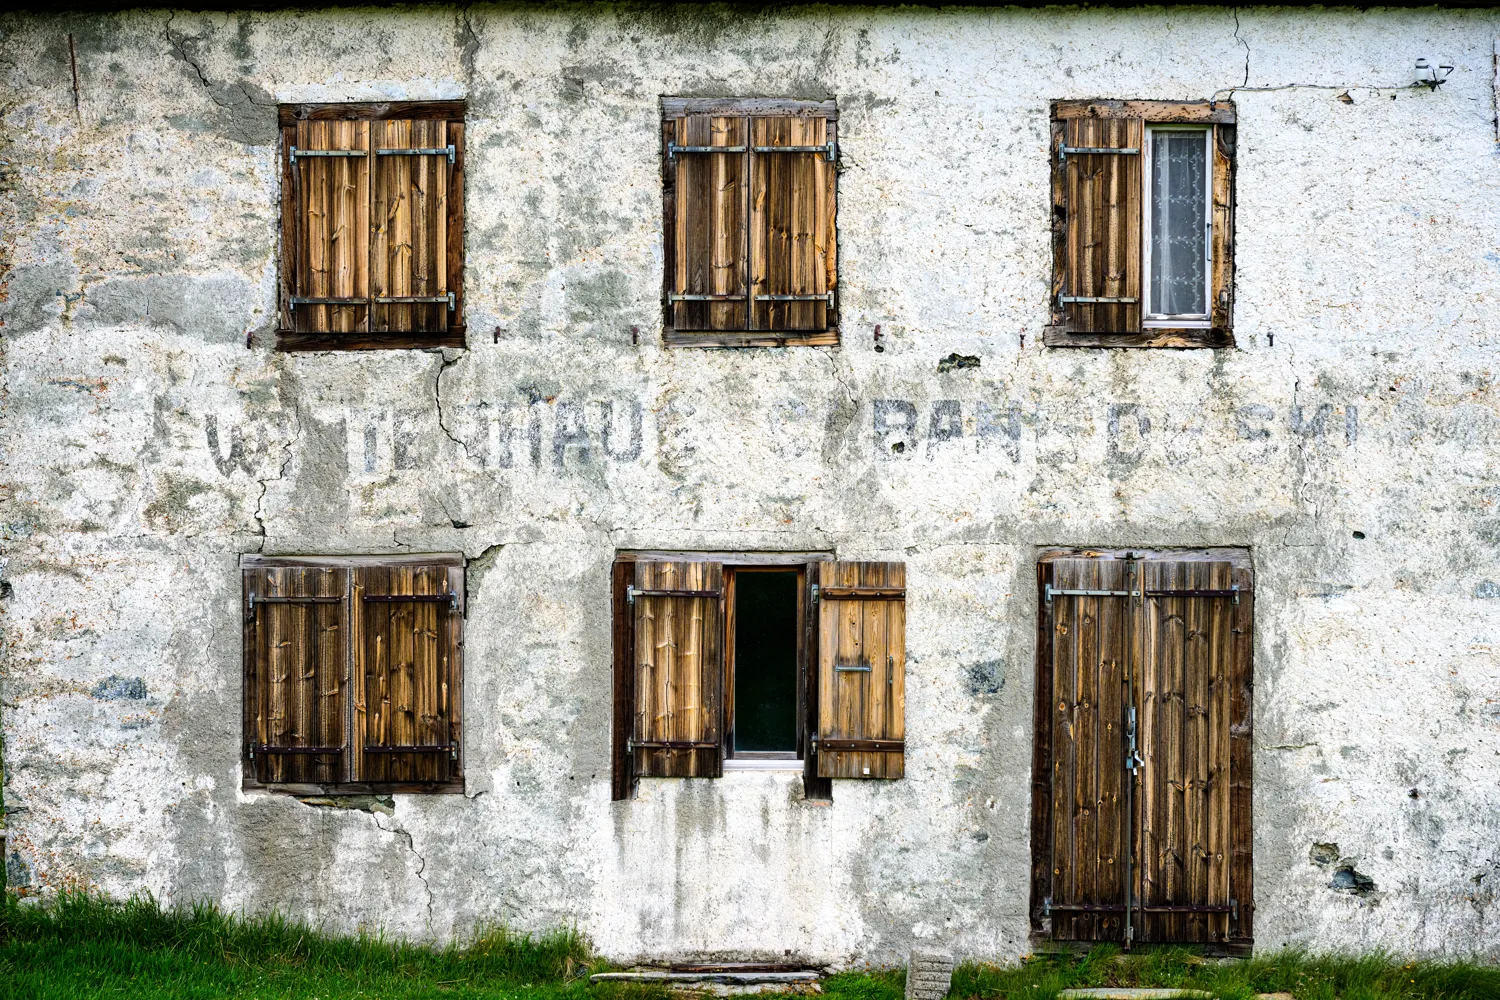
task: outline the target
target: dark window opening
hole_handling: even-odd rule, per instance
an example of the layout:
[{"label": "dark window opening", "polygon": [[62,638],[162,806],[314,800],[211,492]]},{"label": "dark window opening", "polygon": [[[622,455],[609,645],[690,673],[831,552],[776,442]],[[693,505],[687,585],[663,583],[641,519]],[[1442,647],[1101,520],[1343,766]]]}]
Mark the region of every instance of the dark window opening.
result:
[{"label": "dark window opening", "polygon": [[797,571],[752,572],[742,571],[735,574],[734,607],[733,756],[770,754],[794,759],[797,755],[798,658],[799,636],[798,609],[799,591]]}]

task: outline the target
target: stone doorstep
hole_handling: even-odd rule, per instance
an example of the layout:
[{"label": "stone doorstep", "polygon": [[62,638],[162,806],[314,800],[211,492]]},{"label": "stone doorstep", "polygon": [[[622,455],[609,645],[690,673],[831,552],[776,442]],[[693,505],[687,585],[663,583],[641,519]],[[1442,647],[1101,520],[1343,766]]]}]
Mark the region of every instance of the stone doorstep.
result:
[{"label": "stone doorstep", "polygon": [[616,982],[651,983],[665,986],[675,992],[731,996],[764,993],[820,993],[821,974],[815,970],[774,972],[674,972],[659,970],[636,970],[623,972],[598,973],[589,977],[590,983]]},{"label": "stone doorstep", "polygon": [[1195,1000],[1215,1000],[1215,995],[1207,991],[1188,989],[1153,988],[1120,988],[1104,987],[1100,988],[1070,989],[1061,991],[1058,995],[1058,1000],[1173,1000],[1173,998],[1195,998]]}]

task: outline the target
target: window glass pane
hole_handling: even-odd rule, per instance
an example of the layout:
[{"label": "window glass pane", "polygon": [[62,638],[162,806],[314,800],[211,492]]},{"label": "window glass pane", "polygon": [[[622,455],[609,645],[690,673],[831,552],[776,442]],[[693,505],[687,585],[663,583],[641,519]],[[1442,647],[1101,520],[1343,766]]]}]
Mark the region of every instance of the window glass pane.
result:
[{"label": "window glass pane", "polygon": [[1151,305],[1154,315],[1206,315],[1206,188],[1207,178],[1206,133],[1200,130],[1184,131],[1155,130],[1153,136],[1151,191]]},{"label": "window glass pane", "polygon": [[796,751],[797,597],[797,572],[739,572],[735,578],[734,749],[741,751]]}]

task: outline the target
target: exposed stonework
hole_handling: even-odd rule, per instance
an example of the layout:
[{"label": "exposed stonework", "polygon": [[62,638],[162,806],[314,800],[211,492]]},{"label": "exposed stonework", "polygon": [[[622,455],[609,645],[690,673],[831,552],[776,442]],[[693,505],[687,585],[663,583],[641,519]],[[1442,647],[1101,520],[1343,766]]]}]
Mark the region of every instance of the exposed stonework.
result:
[{"label": "exposed stonework", "polygon": [[[758,15],[708,8],[513,5],[290,12],[8,16],[0,20],[4,290],[4,731],[11,884],[135,891],[442,940],[489,922],[530,930],[575,923],[607,956],[899,964],[913,947],[1004,959],[1028,952],[1029,786],[1038,546],[1248,546],[1256,569],[1256,935],[1259,945],[1500,955],[1495,892],[1500,876],[1500,505],[1500,156],[1496,153],[1495,12],[1462,10],[785,8]],[[899,782],[837,784],[831,807],[804,803],[796,774],[741,771],[713,781],[646,780],[636,801],[609,802],[609,567],[617,549],[832,550],[843,558],[905,559],[908,575],[907,776]],[[462,551],[469,556],[465,692],[467,793],[355,805],[240,792],[239,554]],[[468,98],[467,351],[283,356],[272,351],[278,203],[275,102]],[[1233,100],[1239,108],[1234,351],[1058,351],[1040,346],[1049,277],[1048,102],[1088,96]],[[662,256],[658,99],[662,94],[837,97],[840,113],[839,252],[844,341],[838,349],[667,351],[659,345]],[[1457,67],[1438,90],[1410,87],[1416,57]],[[71,88],[69,33],[77,51],[78,109]]]}]

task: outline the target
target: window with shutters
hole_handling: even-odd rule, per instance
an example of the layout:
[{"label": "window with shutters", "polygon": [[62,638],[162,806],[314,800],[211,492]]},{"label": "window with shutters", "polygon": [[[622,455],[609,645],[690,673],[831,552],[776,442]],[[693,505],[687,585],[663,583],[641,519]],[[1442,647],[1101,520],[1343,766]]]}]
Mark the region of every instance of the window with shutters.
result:
[{"label": "window with shutters", "polygon": [[667,246],[664,280],[664,335],[668,345],[714,347],[829,345],[838,343],[836,207],[837,167],[837,113],[835,101],[663,98],[664,233]]},{"label": "window with shutters", "polygon": [[1232,310],[1235,107],[1223,102],[1069,101],[1053,103],[1051,136],[1054,269],[1050,323],[1044,338],[1049,346],[1094,347],[1233,347]]},{"label": "window with shutters", "polygon": [[808,799],[829,799],[834,778],[895,779],[904,775],[905,573],[902,563],[839,562],[813,554],[623,554],[614,566],[614,799],[631,798],[640,777],[719,777],[732,769],[800,768]]},{"label": "window with shutters", "polygon": [[337,792],[462,792],[462,643],[464,608],[463,558],[459,555],[392,557],[243,557],[244,787],[277,789],[310,794]]},{"label": "window with shutters", "polygon": [[281,105],[282,223],[278,348],[282,350],[338,350],[464,346],[463,259],[464,106],[462,102]]},{"label": "window with shutters", "polygon": [[1032,807],[1032,923],[1039,937],[1057,941],[1206,944],[1230,952],[1248,952],[1254,935],[1251,825],[1253,590],[1249,553],[1227,550],[1149,552],[1054,551],[1038,561],[1038,635]]}]

